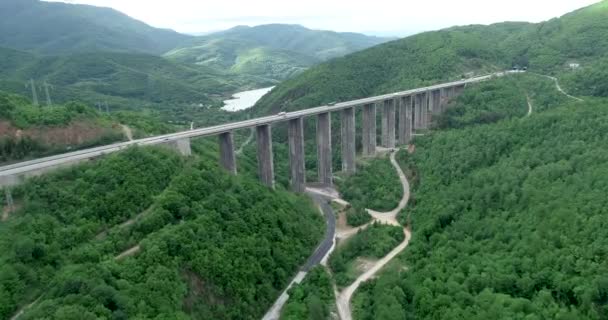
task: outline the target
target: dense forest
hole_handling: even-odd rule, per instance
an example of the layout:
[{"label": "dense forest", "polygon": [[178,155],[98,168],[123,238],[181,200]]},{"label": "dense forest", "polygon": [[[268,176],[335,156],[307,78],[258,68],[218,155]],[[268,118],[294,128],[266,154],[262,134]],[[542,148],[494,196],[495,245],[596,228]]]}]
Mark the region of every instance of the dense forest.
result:
[{"label": "dense forest", "polygon": [[216,160],[206,156],[185,161],[169,150],[136,148],[91,163],[30,180],[13,191],[17,209],[0,227],[2,234],[0,241],[0,294],[3,302],[0,317],[7,318],[29,302],[37,301],[22,315],[22,319],[76,319],[100,317],[117,319],[165,317],[172,318],[254,319],[264,313],[297,269],[317,245],[324,229],[321,217],[308,199],[280,191],[271,191],[246,177],[233,177],[218,168]]},{"label": "dense forest", "polygon": [[401,199],[403,194],[403,189],[397,175],[388,158],[380,158],[372,159],[367,163],[359,166],[358,170],[355,174],[348,176],[343,180],[336,180],[337,187],[343,198],[356,208],[366,208],[381,211],[388,211],[396,207]]},{"label": "dense forest", "polygon": [[280,319],[283,320],[322,320],[330,318],[330,306],[333,305],[335,297],[330,276],[323,267],[319,266],[311,270],[301,284],[295,286],[289,290],[289,299],[287,303],[283,308]]},{"label": "dense forest", "polygon": [[[407,271],[391,269],[361,287],[353,301],[356,319],[606,319],[608,307],[606,234],[604,224],[608,172],[605,167],[606,160],[608,111],[606,101],[590,98],[585,102],[567,101],[554,89],[535,90],[552,84],[544,81],[533,81],[531,77],[521,78],[520,87],[527,90],[541,110],[526,118],[506,118],[490,125],[483,120],[465,125],[457,120],[475,106],[474,99],[472,105],[452,114],[453,128],[416,139],[416,153],[399,152],[398,158],[405,170],[416,181],[409,206],[401,216],[403,222],[411,214],[414,235],[410,246],[394,263],[407,267]],[[521,105],[521,95],[512,95],[512,102],[507,96],[497,96],[497,104],[485,109]],[[510,92],[506,80],[488,95]],[[471,99],[466,92],[455,105],[460,105]]]}]

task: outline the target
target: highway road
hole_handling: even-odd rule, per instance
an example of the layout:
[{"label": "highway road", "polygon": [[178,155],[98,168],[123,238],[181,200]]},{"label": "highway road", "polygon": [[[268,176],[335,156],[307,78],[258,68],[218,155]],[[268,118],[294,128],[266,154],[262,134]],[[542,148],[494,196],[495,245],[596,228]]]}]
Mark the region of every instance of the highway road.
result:
[{"label": "highway road", "polygon": [[218,135],[222,133],[240,129],[252,128],[260,125],[271,124],[309,116],[317,115],[322,113],[338,111],[347,108],[369,104],[428,91],[480,82],[496,77],[505,76],[510,71],[491,74],[479,77],[410,90],[345,102],[341,102],[330,106],[323,106],[292,112],[284,113],[204,128],[163,135],[104,146],[28,161],[0,167],[0,178],[10,176],[22,175],[26,173],[60,165],[93,158],[119,151],[134,145],[145,146],[162,144],[183,139]]},{"label": "highway road", "polygon": [[298,273],[264,316],[262,320],[278,320],[280,317],[281,310],[289,298],[288,292],[294,284],[298,284],[302,282],[305,277],[310,270],[321,262],[330,252],[334,244],[336,225],[335,215],[329,203],[331,199],[327,197],[313,193],[307,193],[319,207],[323,214],[326,221],[326,227],[324,239],[307,261],[301,268]]}]

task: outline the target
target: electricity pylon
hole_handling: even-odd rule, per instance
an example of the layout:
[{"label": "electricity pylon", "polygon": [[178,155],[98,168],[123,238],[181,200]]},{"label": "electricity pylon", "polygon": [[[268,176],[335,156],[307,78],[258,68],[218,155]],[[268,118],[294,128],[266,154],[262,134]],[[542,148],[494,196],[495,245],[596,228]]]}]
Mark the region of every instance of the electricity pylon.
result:
[{"label": "electricity pylon", "polygon": [[34,80],[33,79],[29,79],[31,80],[25,84],[26,89],[27,88],[31,88],[32,92],[32,97],[33,105],[37,106],[39,105],[37,92]]}]

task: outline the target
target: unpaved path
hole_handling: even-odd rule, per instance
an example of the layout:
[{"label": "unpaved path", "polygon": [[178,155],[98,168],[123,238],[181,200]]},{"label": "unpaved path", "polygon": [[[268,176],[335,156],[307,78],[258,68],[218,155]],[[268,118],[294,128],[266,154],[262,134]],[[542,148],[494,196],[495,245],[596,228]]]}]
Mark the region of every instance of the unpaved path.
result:
[{"label": "unpaved path", "polygon": [[39,297],[33,302],[24,307],[16,313],[9,319],[12,320],[16,320],[26,311],[35,305],[42,297],[42,295]]},{"label": "unpaved path", "polygon": [[362,283],[370,279],[378,272],[389,262],[393,259],[407,247],[411,238],[411,233],[406,229],[404,229],[405,238],[403,242],[380,260],[366,272],[358,278],[348,287],[341,292],[337,297],[337,306],[339,315],[342,320],[352,320],[352,316],[350,306],[350,301],[354,293],[360,285]]},{"label": "unpaved path", "polygon": [[[336,295],[336,302],[339,316],[343,320],[352,320],[352,315],[350,307],[350,301],[354,293],[362,283],[370,279],[401,252],[407,247],[411,238],[411,233],[404,227],[404,233],[405,237],[403,242],[381,259],[374,264],[369,270],[360,276],[349,286],[340,293]],[[410,188],[409,183],[404,173],[396,160],[396,151],[391,153],[390,158],[391,163],[398,173],[403,189],[403,196],[397,208],[388,212],[380,212],[368,209],[366,210],[373,218],[372,222],[379,222],[390,225],[401,226],[397,219],[397,215],[406,207],[410,197]]]},{"label": "unpaved path", "polygon": [[529,117],[530,117],[533,111],[532,101],[531,100],[529,96],[530,95],[526,95],[528,107],[528,112],[526,116]]},{"label": "unpaved path", "polygon": [[129,141],[133,141],[133,134],[131,128],[126,125],[122,125],[122,123],[120,126],[125,136]]},{"label": "unpaved path", "polygon": [[235,152],[236,155],[241,155],[243,151],[244,148],[251,143],[254,137],[254,129],[251,129],[251,132],[248,138],[247,139]]},{"label": "unpaved path", "polygon": [[552,76],[536,73],[532,73],[552,80],[553,80],[555,84],[557,90],[564,95],[572,99],[579,101],[584,101],[583,99],[570,95],[561,88],[563,87],[560,86],[558,78]]},{"label": "unpaved path", "polygon": [[140,245],[137,245],[127,250],[115,257],[115,260],[120,260],[127,257],[131,256],[139,252],[141,248]]}]

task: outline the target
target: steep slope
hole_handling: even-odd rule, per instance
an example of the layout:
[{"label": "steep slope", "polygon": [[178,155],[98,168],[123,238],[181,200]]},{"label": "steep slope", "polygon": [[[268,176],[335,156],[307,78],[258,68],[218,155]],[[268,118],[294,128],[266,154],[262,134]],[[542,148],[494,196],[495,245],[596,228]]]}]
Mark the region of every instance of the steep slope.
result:
[{"label": "steep slope", "polygon": [[54,2],[46,2],[35,0],[3,0],[0,4],[0,46],[48,54],[62,54],[80,52],[105,51],[119,51],[161,54],[175,47],[182,42],[188,40],[192,36],[183,35],[173,31],[154,28],[112,9],[83,5],[77,5]]},{"label": "steep slope", "polygon": [[4,93],[0,91],[0,165],[18,160],[63,152],[71,150],[119,141],[124,138],[118,124],[107,117],[101,115],[96,111],[81,104],[73,103],[42,108],[33,105],[23,97]]},{"label": "steep slope", "polygon": [[[72,169],[37,178],[14,190],[15,202],[23,205],[5,222],[0,222],[0,296],[4,302],[0,307],[0,318],[9,318],[20,307],[34,301],[38,301],[22,315],[22,319],[142,318],[193,319],[258,319],[318,243],[324,229],[321,217],[308,199],[283,191],[270,190],[251,178],[232,176],[218,167],[216,155],[198,154],[201,158],[182,159],[175,153],[163,148],[135,148]],[[200,142],[194,149],[209,152],[214,146]],[[118,259],[121,252],[131,252]]]},{"label": "steep slope", "polygon": [[[536,112],[526,118],[520,95],[510,90],[511,84],[504,81],[493,87],[471,89],[479,95],[494,95],[505,112],[517,105],[521,116],[491,124],[462,125],[457,121],[446,121],[458,125],[415,139],[416,151],[413,155],[402,152],[398,155],[402,165],[413,179],[413,201],[401,216],[401,222],[411,215],[413,235],[411,246],[378,278],[363,285],[353,301],[356,320],[391,319],[390,315],[400,314],[401,318],[432,319],[605,319],[608,312],[608,280],[606,276],[608,235],[605,229],[607,180],[608,169],[606,165],[608,140],[606,133],[608,116],[608,100],[595,98],[582,102],[567,97],[556,90],[551,80],[531,75],[520,83],[533,97]],[[494,101],[471,101],[470,97],[460,100],[447,116],[456,118],[476,112]]]},{"label": "steep slope", "polygon": [[481,73],[494,70],[510,68],[514,65],[528,66],[531,71],[559,74],[569,72],[567,65],[572,59],[586,65],[608,54],[608,38],[604,36],[608,31],[608,0],[591,6],[575,11],[560,18],[537,24],[519,23],[503,23],[486,26],[472,26],[456,27],[434,32],[429,32],[384,44],[313,67],[299,76],[284,82],[258,103],[255,109],[258,113],[271,113],[280,110],[292,110],[312,107],[322,104],[400,90],[460,77],[470,72]]},{"label": "steep slope", "polygon": [[341,56],[373,46],[389,40],[385,38],[372,37],[359,34],[312,30],[296,25],[271,24],[252,27],[242,26],[194,39],[188,44],[168,52],[165,56],[171,59],[183,62],[222,68],[237,73],[253,74],[279,80],[288,78],[319,62]]}]

